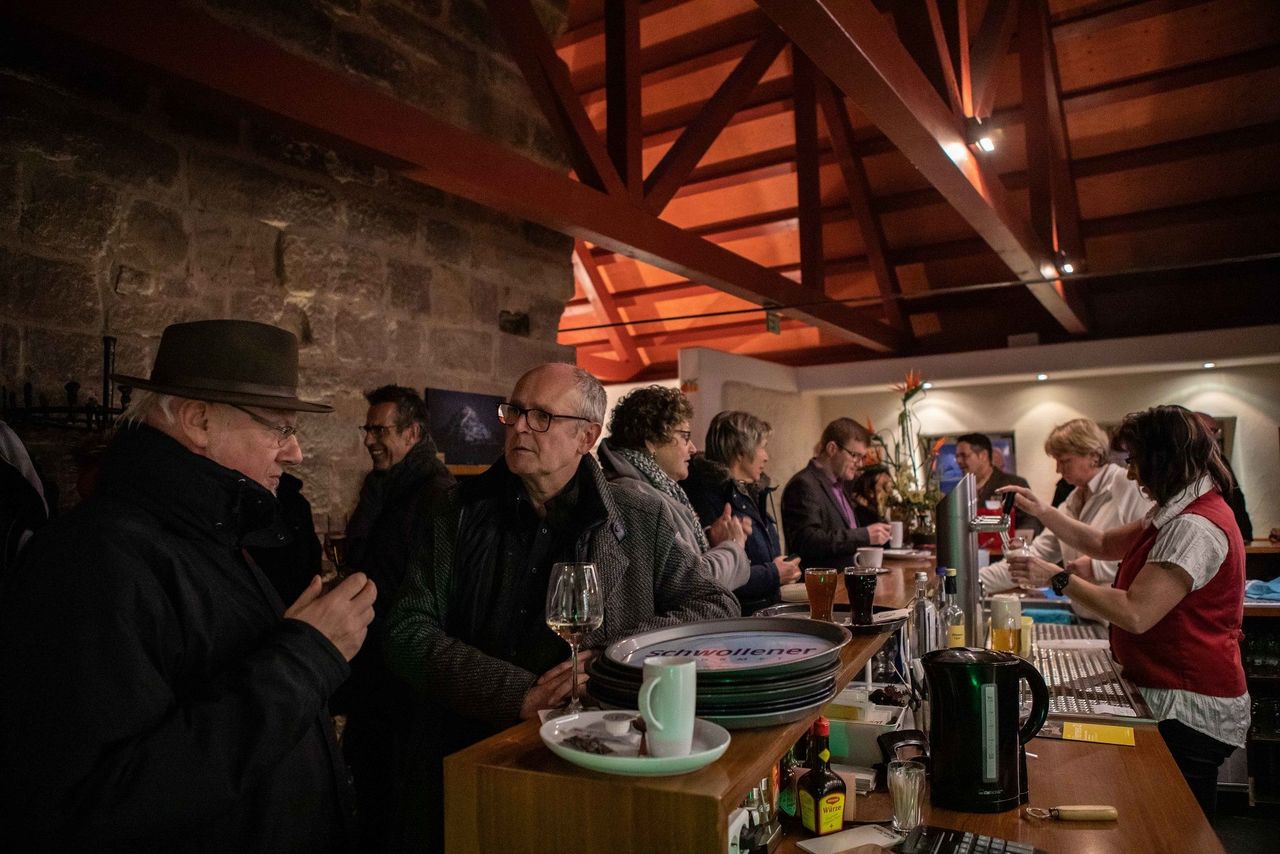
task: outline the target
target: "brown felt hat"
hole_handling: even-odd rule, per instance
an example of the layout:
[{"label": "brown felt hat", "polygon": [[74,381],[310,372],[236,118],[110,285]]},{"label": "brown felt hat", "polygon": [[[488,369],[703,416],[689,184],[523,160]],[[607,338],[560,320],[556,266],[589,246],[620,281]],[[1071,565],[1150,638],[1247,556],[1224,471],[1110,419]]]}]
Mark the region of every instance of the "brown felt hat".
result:
[{"label": "brown felt hat", "polygon": [[331,412],[331,405],[300,400],[297,396],[298,374],[298,340],[291,332],[269,325],[251,321],[223,319],[172,324],[164,330],[150,378],[145,379],[116,374],[111,375],[115,382],[135,388],[193,399],[281,410],[309,412]]}]

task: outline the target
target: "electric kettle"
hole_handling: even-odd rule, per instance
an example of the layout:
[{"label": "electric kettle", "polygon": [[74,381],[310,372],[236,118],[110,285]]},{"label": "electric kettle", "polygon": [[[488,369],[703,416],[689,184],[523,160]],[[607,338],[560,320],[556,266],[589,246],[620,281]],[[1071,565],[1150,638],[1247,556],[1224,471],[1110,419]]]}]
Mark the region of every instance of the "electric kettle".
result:
[{"label": "electric kettle", "polygon": [[[1049,693],[1041,674],[1028,662],[1010,653],[971,648],[951,648],[927,653],[922,660],[930,703],[931,804],[938,807],[971,812],[1000,812],[1028,802],[1024,746],[1042,727],[1048,714]],[[1027,720],[1020,725],[1020,685],[1024,679],[1030,687],[1032,706]]]}]

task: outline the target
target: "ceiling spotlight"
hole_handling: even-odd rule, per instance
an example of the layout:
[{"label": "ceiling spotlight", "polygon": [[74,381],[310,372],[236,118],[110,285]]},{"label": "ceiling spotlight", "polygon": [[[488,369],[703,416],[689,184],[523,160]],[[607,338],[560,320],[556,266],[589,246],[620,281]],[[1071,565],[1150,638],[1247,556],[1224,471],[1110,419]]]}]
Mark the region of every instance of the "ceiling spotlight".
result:
[{"label": "ceiling spotlight", "polygon": [[1216,367],[1216,363],[1211,361],[1203,362],[1203,368],[1207,369],[1211,369]]},{"label": "ceiling spotlight", "polygon": [[926,390],[933,388],[933,383],[927,381],[922,384],[922,388]]},{"label": "ceiling spotlight", "polygon": [[976,118],[970,118],[966,124],[966,140],[968,144],[976,146],[985,153],[991,153],[995,151],[997,144],[998,129],[990,125],[984,126],[982,122]]},{"label": "ceiling spotlight", "polygon": [[1058,278],[1059,272],[1056,266],[1052,263],[1048,262],[1043,262],[1040,268],[1040,271],[1044,279],[1051,280]]},{"label": "ceiling spotlight", "polygon": [[1046,373],[1040,373],[1036,375],[1036,380],[1042,382],[1047,381],[1049,377]]},{"label": "ceiling spotlight", "polygon": [[1076,272],[1076,264],[1070,259],[1063,250],[1058,250],[1055,254],[1055,258],[1057,269],[1062,275],[1070,275]]}]

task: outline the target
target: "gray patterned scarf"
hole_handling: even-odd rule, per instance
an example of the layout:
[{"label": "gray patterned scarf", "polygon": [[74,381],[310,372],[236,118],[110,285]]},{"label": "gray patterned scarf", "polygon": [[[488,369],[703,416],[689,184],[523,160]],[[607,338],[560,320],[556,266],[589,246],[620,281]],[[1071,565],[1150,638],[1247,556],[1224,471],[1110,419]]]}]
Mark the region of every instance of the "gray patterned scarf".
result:
[{"label": "gray patterned scarf", "polygon": [[658,464],[652,453],[647,450],[641,450],[619,447],[611,447],[612,451],[622,457],[634,466],[647,480],[658,491],[672,497],[685,507],[694,521],[694,527],[701,553],[705,553],[710,547],[703,528],[693,507],[684,491]]}]

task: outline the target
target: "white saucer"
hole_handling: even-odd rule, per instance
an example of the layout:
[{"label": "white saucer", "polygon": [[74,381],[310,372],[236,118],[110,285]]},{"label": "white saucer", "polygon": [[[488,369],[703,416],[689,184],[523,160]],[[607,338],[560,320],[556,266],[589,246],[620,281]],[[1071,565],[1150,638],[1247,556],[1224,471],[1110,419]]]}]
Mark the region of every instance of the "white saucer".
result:
[{"label": "white saucer", "polygon": [[[675,757],[637,756],[638,741],[610,736],[605,729],[603,716],[614,712],[589,711],[547,720],[538,731],[545,745],[560,757],[581,767],[608,773],[636,776],[662,776],[683,774],[702,768],[722,756],[731,741],[730,733],[719,725],[699,718],[695,719],[691,754]],[[563,743],[564,738],[580,733],[595,736],[622,752],[602,755],[583,751]]]}]

